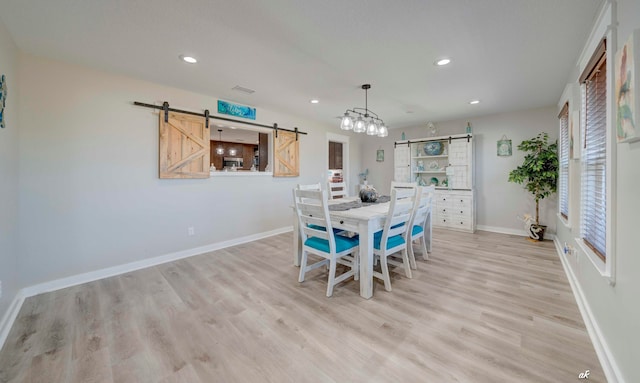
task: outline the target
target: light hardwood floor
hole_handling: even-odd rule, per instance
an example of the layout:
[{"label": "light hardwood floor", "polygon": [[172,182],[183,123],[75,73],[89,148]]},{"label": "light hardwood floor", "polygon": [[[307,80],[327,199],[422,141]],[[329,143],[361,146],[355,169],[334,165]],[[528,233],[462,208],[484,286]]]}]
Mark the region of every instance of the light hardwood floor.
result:
[{"label": "light hardwood floor", "polygon": [[291,263],[292,233],[286,234],[26,299],[0,355],[0,382],[439,382],[577,382],[579,373],[590,369],[589,382],[606,381],[552,242],[534,244],[521,237],[482,232],[467,234],[435,229],[432,259],[419,262],[411,280],[396,273],[392,279],[393,292],[385,292],[381,282],[376,281],[372,300],[359,298],[358,284],[351,279],[335,287],[333,298],[325,298],[327,273],[324,269],[313,270],[302,285],[297,282],[298,269]]}]

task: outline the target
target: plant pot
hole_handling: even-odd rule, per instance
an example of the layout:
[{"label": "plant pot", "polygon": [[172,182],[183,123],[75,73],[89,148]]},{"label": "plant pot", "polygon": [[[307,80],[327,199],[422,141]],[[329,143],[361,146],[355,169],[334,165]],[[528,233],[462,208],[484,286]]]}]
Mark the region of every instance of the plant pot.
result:
[{"label": "plant pot", "polygon": [[542,241],[544,238],[544,234],[546,230],[547,226],[543,225],[533,224],[529,227],[529,237],[534,240],[538,241]]}]

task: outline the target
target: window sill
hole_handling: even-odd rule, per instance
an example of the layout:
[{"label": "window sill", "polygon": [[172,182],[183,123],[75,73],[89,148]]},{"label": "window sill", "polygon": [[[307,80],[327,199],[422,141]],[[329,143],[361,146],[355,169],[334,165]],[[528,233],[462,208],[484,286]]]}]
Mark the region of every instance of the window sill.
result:
[{"label": "window sill", "polygon": [[273,176],[273,172],[245,171],[210,171],[210,177],[245,177],[266,176]]},{"label": "window sill", "polygon": [[591,262],[602,277],[611,278],[611,272],[606,263],[588,246],[586,244],[582,238],[575,238],[575,240],[580,249],[585,253],[587,257]]},{"label": "window sill", "polygon": [[570,230],[572,227],[568,220],[563,216],[562,215],[561,213],[557,213],[557,216],[562,223],[565,227],[566,228]]}]

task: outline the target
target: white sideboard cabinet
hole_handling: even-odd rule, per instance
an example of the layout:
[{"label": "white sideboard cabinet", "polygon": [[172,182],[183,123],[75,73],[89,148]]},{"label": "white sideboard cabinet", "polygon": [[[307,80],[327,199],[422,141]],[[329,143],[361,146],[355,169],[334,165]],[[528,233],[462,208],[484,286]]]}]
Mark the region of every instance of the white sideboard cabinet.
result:
[{"label": "white sideboard cabinet", "polygon": [[470,232],[474,232],[476,227],[475,195],[474,184],[474,151],[473,137],[470,133],[457,135],[423,138],[399,141],[395,141],[394,158],[394,180],[402,182],[414,182],[421,186],[435,185],[436,190],[433,208],[433,226],[448,228]]}]

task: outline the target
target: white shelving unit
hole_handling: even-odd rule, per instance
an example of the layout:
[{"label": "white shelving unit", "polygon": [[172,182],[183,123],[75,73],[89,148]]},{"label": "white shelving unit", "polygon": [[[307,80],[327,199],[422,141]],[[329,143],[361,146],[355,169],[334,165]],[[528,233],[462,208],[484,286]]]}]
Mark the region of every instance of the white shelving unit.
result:
[{"label": "white shelving unit", "polygon": [[394,161],[394,180],[402,182],[413,182],[424,186],[434,184],[436,189],[433,212],[434,212],[433,222],[435,226],[443,227],[471,232],[475,231],[476,224],[475,215],[473,137],[470,133],[456,135],[414,139],[395,142]]}]

